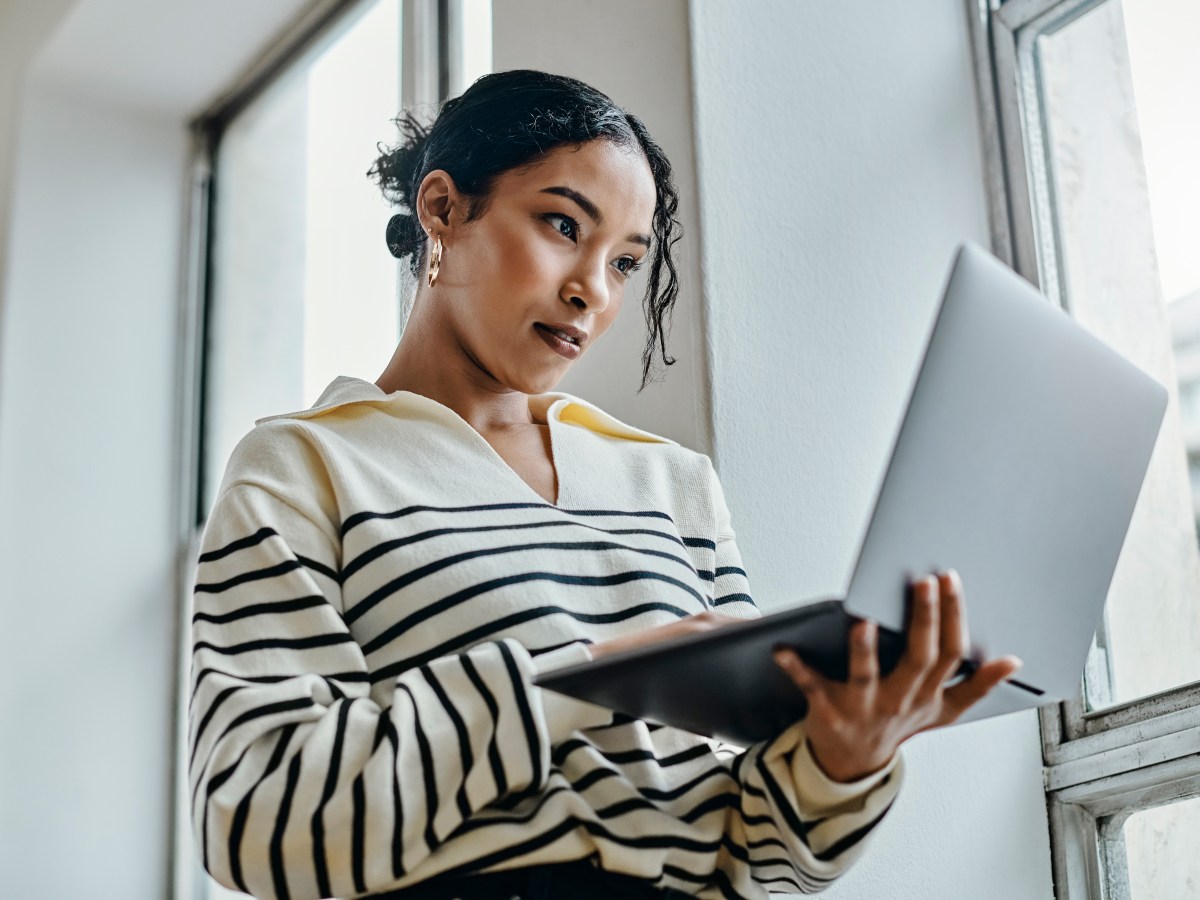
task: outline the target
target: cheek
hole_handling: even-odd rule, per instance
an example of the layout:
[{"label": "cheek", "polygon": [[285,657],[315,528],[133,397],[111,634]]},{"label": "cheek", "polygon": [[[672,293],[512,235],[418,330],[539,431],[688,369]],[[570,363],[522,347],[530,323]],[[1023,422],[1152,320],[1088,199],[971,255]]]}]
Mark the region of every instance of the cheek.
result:
[{"label": "cheek", "polygon": [[554,255],[547,242],[511,236],[493,245],[493,255],[490,266],[492,277],[509,289],[536,285],[545,280],[554,269]]},{"label": "cheek", "polygon": [[615,321],[624,303],[627,299],[618,287],[611,296],[611,300],[601,315],[597,318],[597,330],[598,334],[602,334],[608,331]]}]

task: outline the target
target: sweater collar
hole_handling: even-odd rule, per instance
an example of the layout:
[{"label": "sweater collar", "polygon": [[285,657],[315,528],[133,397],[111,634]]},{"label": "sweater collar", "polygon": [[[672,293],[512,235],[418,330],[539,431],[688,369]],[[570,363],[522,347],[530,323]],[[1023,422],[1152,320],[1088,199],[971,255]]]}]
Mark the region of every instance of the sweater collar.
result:
[{"label": "sweater collar", "polygon": [[[256,424],[282,419],[313,419],[352,404],[371,404],[394,414],[416,407],[433,410],[461,419],[457,414],[439,402],[409,391],[386,393],[375,384],[354,377],[341,375],[335,378],[325,389],[311,408],[256,419]],[[634,441],[676,444],[673,440],[626,424],[587,401],[565,392],[547,392],[528,396],[529,408],[535,417],[549,422],[553,420],[583,428],[599,434]]]}]

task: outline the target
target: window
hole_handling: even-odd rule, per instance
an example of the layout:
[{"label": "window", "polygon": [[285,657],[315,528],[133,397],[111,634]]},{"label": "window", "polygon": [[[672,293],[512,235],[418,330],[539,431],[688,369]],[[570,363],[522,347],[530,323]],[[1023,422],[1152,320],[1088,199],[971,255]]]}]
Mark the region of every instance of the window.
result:
[{"label": "window", "polygon": [[[187,303],[192,327],[180,340],[184,358],[194,360],[189,408],[181,414],[180,478],[184,495],[179,600],[189,611],[199,537],[233,447],[260,417],[309,407],[336,374],[371,378],[383,370],[403,329],[404,298],[416,287],[405,264],[392,258],[384,246],[384,230],[391,211],[367,173],[378,147],[398,138],[392,120],[403,107],[431,115],[442,98],[457,94],[491,68],[491,0],[318,0],[307,4],[303,16],[214,107],[195,121]],[[176,726],[173,897],[191,900],[238,896],[208,877],[195,857],[187,779],[187,709],[190,675],[190,611],[179,636],[179,693],[176,698]]]},{"label": "window", "polygon": [[1062,900],[1105,897],[1114,900],[1184,897],[1195,878],[1194,848],[1200,840],[1200,783],[1200,470],[1200,226],[1200,69],[1192,49],[1200,39],[1200,5],[1178,0],[969,0],[991,202],[992,248],[1078,321],[1168,387],[1172,399],[1121,556],[1080,694],[1068,703],[1041,711],[1056,896]]}]

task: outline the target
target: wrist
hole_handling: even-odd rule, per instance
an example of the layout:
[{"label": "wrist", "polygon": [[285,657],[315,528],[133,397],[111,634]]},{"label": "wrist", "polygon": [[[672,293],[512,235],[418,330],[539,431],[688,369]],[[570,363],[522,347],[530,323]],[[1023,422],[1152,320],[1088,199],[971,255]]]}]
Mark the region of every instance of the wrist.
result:
[{"label": "wrist", "polygon": [[805,738],[809,754],[819,771],[831,781],[841,784],[853,783],[870,777],[885,769],[891,764],[895,754],[891,754],[885,760],[855,760],[847,758],[834,761],[833,754],[827,753],[829,759],[822,756],[807,735]]}]

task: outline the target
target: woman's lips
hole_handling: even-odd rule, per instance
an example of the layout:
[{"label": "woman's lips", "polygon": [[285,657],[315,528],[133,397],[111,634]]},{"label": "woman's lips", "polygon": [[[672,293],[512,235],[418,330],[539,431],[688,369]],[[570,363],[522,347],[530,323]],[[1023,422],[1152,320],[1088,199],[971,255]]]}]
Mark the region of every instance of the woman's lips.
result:
[{"label": "woman's lips", "polygon": [[534,328],[542,339],[558,354],[569,360],[574,360],[580,355],[581,349],[578,345],[560,338],[556,334],[540,324],[535,324]]}]

